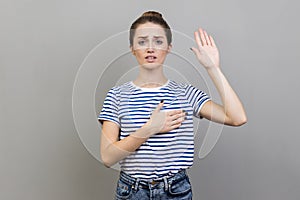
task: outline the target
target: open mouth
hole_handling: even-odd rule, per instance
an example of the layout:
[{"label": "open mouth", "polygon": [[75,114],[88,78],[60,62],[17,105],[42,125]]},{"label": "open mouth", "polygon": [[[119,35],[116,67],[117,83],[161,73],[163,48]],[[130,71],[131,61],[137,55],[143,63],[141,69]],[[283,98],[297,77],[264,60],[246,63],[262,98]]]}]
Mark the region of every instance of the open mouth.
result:
[{"label": "open mouth", "polygon": [[146,62],[153,62],[158,58],[155,56],[147,56],[144,58],[148,61]]}]

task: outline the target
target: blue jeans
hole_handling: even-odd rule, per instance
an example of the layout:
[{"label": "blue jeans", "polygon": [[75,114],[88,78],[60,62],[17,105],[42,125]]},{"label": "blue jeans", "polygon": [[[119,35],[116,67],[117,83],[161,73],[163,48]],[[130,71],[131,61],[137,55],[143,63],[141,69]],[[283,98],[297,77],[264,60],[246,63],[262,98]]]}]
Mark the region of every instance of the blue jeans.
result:
[{"label": "blue jeans", "polygon": [[178,200],[192,200],[192,188],[190,183],[189,178],[184,169],[173,176],[168,178],[164,177],[148,181],[134,178],[127,174],[121,171],[120,173],[120,177],[118,181],[115,199],[118,200],[163,200],[167,199]]}]

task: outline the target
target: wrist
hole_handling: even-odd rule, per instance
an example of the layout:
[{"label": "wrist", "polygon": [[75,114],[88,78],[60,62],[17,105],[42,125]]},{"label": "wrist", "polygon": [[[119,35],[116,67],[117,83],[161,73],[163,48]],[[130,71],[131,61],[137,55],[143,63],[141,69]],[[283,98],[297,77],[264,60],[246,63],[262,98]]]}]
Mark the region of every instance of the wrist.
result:
[{"label": "wrist", "polygon": [[149,138],[150,136],[156,133],[155,129],[151,126],[151,121],[150,121],[151,119],[141,127],[141,132],[143,132],[146,136],[147,134]]},{"label": "wrist", "polygon": [[132,134],[131,135],[137,138],[138,138],[146,140],[152,135],[153,135],[153,130],[147,123],[145,124],[134,133]]},{"label": "wrist", "polygon": [[211,76],[214,76],[222,74],[222,70],[218,67],[211,67],[209,68],[205,68],[207,69],[207,73]]}]

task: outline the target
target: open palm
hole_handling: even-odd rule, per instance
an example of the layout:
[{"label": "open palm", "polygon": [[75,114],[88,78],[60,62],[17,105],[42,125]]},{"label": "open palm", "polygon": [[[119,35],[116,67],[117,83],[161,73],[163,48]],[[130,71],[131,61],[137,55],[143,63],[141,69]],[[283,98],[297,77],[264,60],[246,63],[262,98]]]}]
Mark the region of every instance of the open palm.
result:
[{"label": "open palm", "polygon": [[206,33],[206,31],[201,28],[199,28],[197,32],[196,30],[194,33],[195,40],[198,46],[198,48],[193,47],[191,48],[194,53],[196,54],[197,58],[202,65],[206,68],[220,67],[219,66],[219,53],[214,41],[212,37]]}]

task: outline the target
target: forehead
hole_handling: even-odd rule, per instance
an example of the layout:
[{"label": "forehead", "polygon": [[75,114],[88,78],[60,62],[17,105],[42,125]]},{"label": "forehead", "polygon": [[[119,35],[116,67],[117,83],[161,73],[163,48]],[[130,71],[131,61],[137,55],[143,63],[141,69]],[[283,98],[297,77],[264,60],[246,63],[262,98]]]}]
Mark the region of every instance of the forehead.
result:
[{"label": "forehead", "polygon": [[166,33],[164,29],[160,25],[152,23],[146,23],[138,26],[135,32],[135,37],[146,36],[150,37],[157,36],[161,36],[166,37]]}]

